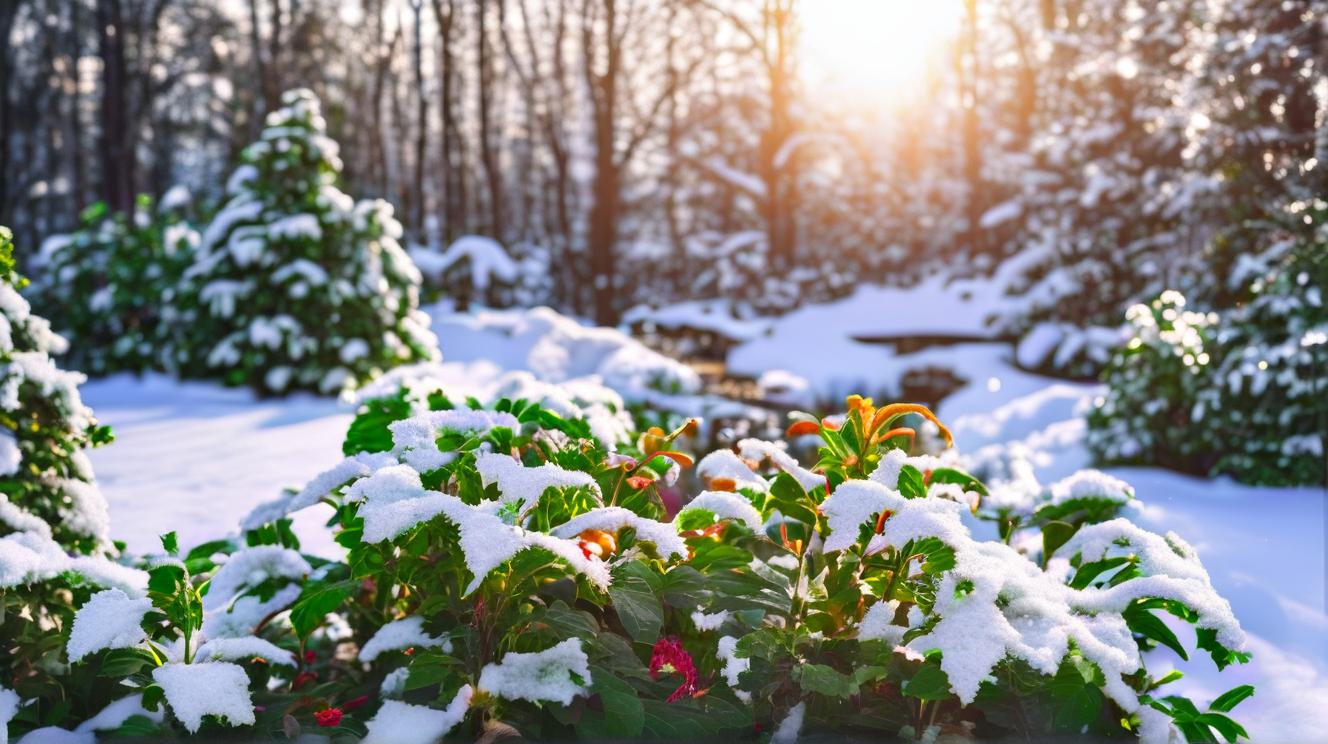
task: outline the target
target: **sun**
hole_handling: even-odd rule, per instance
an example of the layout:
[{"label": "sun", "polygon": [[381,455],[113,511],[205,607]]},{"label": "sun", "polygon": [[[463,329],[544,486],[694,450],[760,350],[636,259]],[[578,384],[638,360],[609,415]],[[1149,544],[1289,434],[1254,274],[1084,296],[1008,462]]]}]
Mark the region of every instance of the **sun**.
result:
[{"label": "sun", "polygon": [[929,70],[950,62],[949,50],[959,31],[964,11],[963,0],[802,0],[799,5],[801,65],[804,78],[812,90],[829,93],[868,105],[884,105],[915,90],[924,83]]}]

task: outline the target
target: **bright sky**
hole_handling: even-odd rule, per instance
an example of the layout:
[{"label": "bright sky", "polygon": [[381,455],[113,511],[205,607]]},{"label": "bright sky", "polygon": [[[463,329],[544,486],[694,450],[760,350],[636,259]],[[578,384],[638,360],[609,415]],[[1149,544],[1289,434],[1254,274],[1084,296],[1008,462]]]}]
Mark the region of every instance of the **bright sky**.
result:
[{"label": "bright sky", "polygon": [[830,93],[839,98],[858,102],[870,108],[888,107],[891,101],[914,91],[924,78],[929,65],[947,64],[946,47],[958,32],[963,13],[962,0],[802,0],[797,6],[802,21],[801,62],[806,82],[811,90]]}]

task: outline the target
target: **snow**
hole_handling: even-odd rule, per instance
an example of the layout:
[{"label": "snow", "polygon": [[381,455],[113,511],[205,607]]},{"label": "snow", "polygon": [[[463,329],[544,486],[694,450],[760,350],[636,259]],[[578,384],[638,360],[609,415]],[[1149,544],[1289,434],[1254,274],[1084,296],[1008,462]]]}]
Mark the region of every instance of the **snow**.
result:
[{"label": "snow", "polygon": [[[749,467],[745,461],[732,451],[720,449],[705,455],[696,465],[696,475],[716,490],[748,489],[760,493],[769,492],[769,484]],[[718,488],[722,484],[729,488]]]},{"label": "snow", "polygon": [[205,715],[212,715],[225,720],[229,725],[252,725],[255,721],[255,714],[249,691],[249,679],[243,668],[229,662],[212,662],[185,664],[172,662],[152,670],[153,680],[162,688],[166,700],[175,716],[191,734],[197,732]]},{"label": "snow", "polygon": [[210,611],[222,608],[242,590],[254,587],[263,582],[276,578],[299,580],[313,571],[311,567],[298,551],[273,545],[261,545],[240,550],[230,555],[218,571],[212,576],[207,594],[203,598],[204,609]]},{"label": "snow", "polygon": [[288,666],[296,666],[296,661],[294,653],[279,647],[267,640],[252,636],[219,638],[206,641],[196,651],[194,657],[196,662],[219,661],[248,661],[254,658],[262,658],[270,663]]},{"label": "snow", "polygon": [[553,528],[549,534],[569,540],[589,529],[615,533],[627,527],[634,529],[638,540],[652,543],[661,557],[684,558],[688,553],[687,546],[671,525],[644,518],[625,508],[612,506],[594,509]]},{"label": "snow", "polygon": [[444,711],[393,700],[386,701],[367,725],[367,734],[362,744],[432,744],[440,739],[462,721],[469,707],[473,692],[471,685],[464,685]]},{"label": "snow", "polygon": [[164,720],[164,710],[160,708],[156,711],[147,711],[142,704],[142,696],[137,694],[121,698],[109,704],[95,715],[83,722],[75,729],[75,733],[87,733],[97,731],[107,731],[116,729],[123,725],[130,717],[141,716],[158,723]]},{"label": "snow", "polygon": [[730,519],[742,522],[750,529],[759,532],[764,524],[759,512],[746,498],[733,492],[713,491],[703,491],[691,500],[678,512],[678,516],[693,510],[704,510],[710,512],[720,519]]},{"label": "snow", "polygon": [[576,471],[569,471],[551,463],[545,463],[535,467],[526,467],[510,455],[485,453],[477,457],[475,465],[484,486],[496,485],[502,496],[501,501],[505,504],[516,502],[519,506],[518,511],[522,513],[536,505],[549,488],[588,488],[599,501],[602,496],[598,485],[590,474]]},{"label": "snow", "polygon": [[546,650],[533,653],[508,652],[498,664],[488,664],[481,671],[478,688],[500,698],[515,700],[524,699],[533,702],[547,700],[569,705],[576,696],[588,694],[591,677],[588,660],[579,638],[570,638]]},{"label": "snow", "polygon": [[8,744],[8,723],[17,714],[20,704],[20,700],[16,692],[0,686],[0,744]]},{"label": "snow", "polygon": [[640,305],[623,312],[622,324],[633,327],[641,324],[646,330],[663,329],[674,331],[685,330],[710,333],[736,341],[746,341],[760,336],[770,328],[771,323],[768,319],[758,318],[746,319],[735,317],[731,304],[727,300],[714,299],[681,302],[656,308],[646,305]]},{"label": "snow", "polygon": [[434,637],[425,633],[423,629],[424,618],[419,616],[412,616],[390,622],[379,628],[360,650],[359,659],[364,662],[373,662],[383,651],[394,651],[417,647],[422,648],[450,648],[450,644],[446,639]]},{"label": "snow", "polygon": [[422,274],[438,283],[450,269],[464,261],[469,273],[470,286],[477,290],[484,291],[496,280],[503,284],[512,284],[519,278],[520,268],[500,243],[491,238],[475,235],[466,235],[458,238],[443,251],[425,246],[412,246],[408,252]]},{"label": "snow", "polygon": [[145,598],[132,598],[119,589],[108,589],[92,595],[86,603],[76,611],[67,647],[69,661],[76,662],[95,651],[133,647],[147,638],[141,626],[145,614],[152,609],[152,602]]}]

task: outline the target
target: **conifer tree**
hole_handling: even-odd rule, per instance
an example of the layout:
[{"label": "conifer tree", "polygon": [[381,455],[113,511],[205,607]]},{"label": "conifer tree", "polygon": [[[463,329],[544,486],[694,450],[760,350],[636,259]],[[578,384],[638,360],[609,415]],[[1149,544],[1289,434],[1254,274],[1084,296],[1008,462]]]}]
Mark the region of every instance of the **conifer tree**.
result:
[{"label": "conifer tree", "polygon": [[438,346],[419,308],[420,273],[398,242],[403,232],[388,203],[378,200],[355,201],[336,187],[342,167],[337,144],[326,136],[318,99],[308,90],[294,90],[283,96],[283,108],[270,113],[259,140],[244,150],[241,164],[228,182],[229,200],[204,231],[196,263],[186,270],[175,319],[185,337],[178,359],[186,375],[222,378],[227,384],[251,386],[267,394],[303,388],[333,394],[396,364],[434,358]]}]

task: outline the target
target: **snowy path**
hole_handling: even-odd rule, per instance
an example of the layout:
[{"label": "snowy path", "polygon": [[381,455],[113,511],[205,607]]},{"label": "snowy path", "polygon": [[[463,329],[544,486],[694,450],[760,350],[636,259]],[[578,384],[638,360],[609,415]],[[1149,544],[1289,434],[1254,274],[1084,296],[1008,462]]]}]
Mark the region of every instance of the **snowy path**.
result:
[{"label": "snowy path", "polygon": [[[308,479],[339,460],[341,442],[352,415],[335,400],[302,395],[280,400],[257,400],[251,393],[203,383],[180,383],[168,377],[119,375],[83,385],[83,399],[94,408],[100,421],[112,425],[117,441],[90,453],[97,478],[109,502],[114,535],[134,551],[158,549],[157,535],[175,529],[184,547],[235,532],[239,521],[253,506],[276,497],[284,487],[301,487]],[[325,553],[336,549],[319,521],[331,512],[315,509],[297,519],[296,530],[306,548]]]}]

